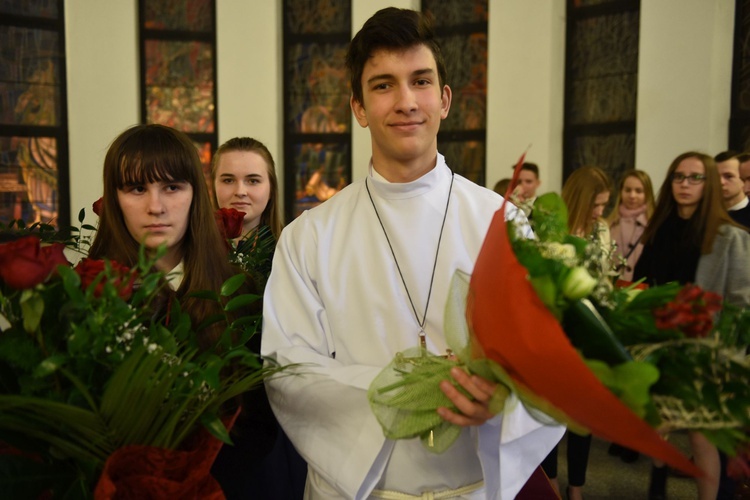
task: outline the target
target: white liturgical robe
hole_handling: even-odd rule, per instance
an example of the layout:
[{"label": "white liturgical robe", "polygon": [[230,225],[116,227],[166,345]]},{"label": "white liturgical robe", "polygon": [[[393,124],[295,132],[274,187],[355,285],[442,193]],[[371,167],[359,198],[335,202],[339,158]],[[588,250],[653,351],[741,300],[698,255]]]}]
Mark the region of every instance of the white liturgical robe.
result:
[{"label": "white liturgical robe", "polygon": [[[394,441],[386,439],[370,408],[366,392],[372,380],[399,352],[417,346],[419,326],[406,291],[410,294],[420,321],[424,314],[438,242],[453,174],[439,154],[436,167],[420,178],[410,183],[389,183],[370,167],[367,183],[406,283],[406,290],[363,180],[352,184],[324,203],[302,214],[282,232],[265,293],[262,350],[263,358],[300,365],[266,382],[269,398],[278,420],[309,466],[308,498],[368,498],[373,490],[393,490],[411,494],[459,488],[484,480],[484,487],[462,498],[513,498],[564,432],[561,426],[546,426],[534,420],[514,397],[509,398],[504,411],[483,425],[465,429],[456,443],[442,455],[428,452],[418,439]],[[502,202],[502,197],[455,174],[438,256],[425,328],[429,351],[444,354],[443,315],[451,279],[456,269],[470,274],[492,217]]]}]

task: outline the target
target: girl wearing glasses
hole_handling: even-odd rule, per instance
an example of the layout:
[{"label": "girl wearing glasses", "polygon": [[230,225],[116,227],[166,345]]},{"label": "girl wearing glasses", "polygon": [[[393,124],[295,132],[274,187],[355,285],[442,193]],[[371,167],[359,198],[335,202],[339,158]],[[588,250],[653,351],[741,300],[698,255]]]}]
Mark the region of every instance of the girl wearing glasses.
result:
[{"label": "girl wearing glasses", "polygon": [[[731,220],[723,206],[720,178],[714,160],[709,156],[695,151],[680,154],[671,164],[660,190],[654,214],[642,237],[644,250],[635,267],[634,280],[644,278],[649,285],[656,285],[676,281],[681,284],[694,283],[705,289],[722,295],[726,301],[741,307],[750,306],[750,267],[747,263],[750,256],[750,234]],[[706,474],[697,480],[699,499],[715,499],[718,491],[720,464],[717,449],[699,432],[690,432],[690,440],[695,462]],[[667,467],[654,465],[649,492],[649,498],[665,498]]]}]

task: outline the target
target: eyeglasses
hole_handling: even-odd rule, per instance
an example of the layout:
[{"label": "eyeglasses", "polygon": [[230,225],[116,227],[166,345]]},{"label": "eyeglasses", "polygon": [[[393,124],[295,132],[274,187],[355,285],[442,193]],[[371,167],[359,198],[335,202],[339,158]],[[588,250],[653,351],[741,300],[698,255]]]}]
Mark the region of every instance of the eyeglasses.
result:
[{"label": "eyeglasses", "polygon": [[672,173],[672,182],[675,184],[682,184],[683,181],[687,179],[689,185],[696,185],[700,184],[705,181],[707,175],[701,174],[696,174],[686,175],[678,172]]}]

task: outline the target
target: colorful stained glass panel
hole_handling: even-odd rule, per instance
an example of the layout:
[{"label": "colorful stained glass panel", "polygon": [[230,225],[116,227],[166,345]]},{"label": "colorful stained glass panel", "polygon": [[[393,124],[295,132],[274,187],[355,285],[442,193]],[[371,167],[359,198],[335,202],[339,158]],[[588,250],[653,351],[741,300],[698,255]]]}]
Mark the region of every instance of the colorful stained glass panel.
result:
[{"label": "colorful stained glass panel", "polygon": [[607,172],[611,179],[618,179],[625,170],[634,168],[635,148],[635,134],[612,134],[608,135],[580,135],[575,139],[569,162],[566,166],[572,171],[582,166],[598,166]]},{"label": "colorful stained glass panel", "polygon": [[295,190],[293,213],[293,217],[297,217],[304,211],[320,204],[334,195],[349,183],[348,174],[349,157],[350,153],[348,144],[326,144],[302,143],[293,146],[294,156],[293,164],[296,169],[294,174]]},{"label": "colorful stained glass panel", "polygon": [[286,17],[286,25],[290,34],[308,34],[349,33],[351,29],[351,0],[286,0],[284,12]]},{"label": "colorful stained glass panel", "polygon": [[488,21],[488,0],[480,0],[469,2],[465,0],[422,0],[422,9],[433,17],[433,22],[436,27],[475,23]]},{"label": "colorful stained glass panel", "polygon": [[21,219],[28,224],[35,222],[57,222],[59,210],[58,197],[58,181],[57,144],[55,139],[50,137],[19,137],[0,137],[0,222],[7,223],[15,219]]},{"label": "colorful stained glass panel", "polygon": [[447,165],[455,172],[482,186],[485,184],[485,157],[486,145],[484,141],[457,141],[453,142],[443,141],[440,145],[440,152],[444,155]]},{"label": "colorful stained glass panel", "polygon": [[568,105],[568,124],[604,123],[635,120],[637,88],[639,26],[639,12],[626,12],[621,14],[599,16],[576,21],[570,51],[571,56],[568,63],[569,75],[572,84],[571,101]]},{"label": "colorful stained glass panel", "polygon": [[189,133],[210,133],[214,131],[215,124],[214,101],[214,77],[211,45],[207,43],[148,40],[145,42],[146,52],[146,94],[147,122],[164,124]]},{"label": "colorful stained glass panel", "polygon": [[39,17],[51,19],[55,19],[59,18],[58,0],[0,0],[0,13],[35,17]]},{"label": "colorful stained glass panel", "polygon": [[60,86],[59,69],[60,59],[58,34],[53,31],[30,29],[11,26],[0,26],[0,124],[39,125],[58,126],[60,111]]},{"label": "colorful stained glass panel", "polygon": [[311,44],[293,44],[288,48],[290,65],[287,70],[288,100],[289,106],[288,127],[296,133],[348,133],[351,126],[350,97],[347,72],[344,63],[347,44]]},{"label": "colorful stained glass panel", "polygon": [[448,77],[447,84],[451,87],[453,98],[450,111],[448,116],[441,125],[441,130],[482,130],[486,128],[487,50],[487,33],[476,33],[468,36],[462,35],[444,37],[440,41],[445,60]]},{"label": "colorful stained glass panel", "polygon": [[153,0],[143,2],[145,27],[149,29],[190,31],[195,32],[209,32],[213,30],[213,0]]}]

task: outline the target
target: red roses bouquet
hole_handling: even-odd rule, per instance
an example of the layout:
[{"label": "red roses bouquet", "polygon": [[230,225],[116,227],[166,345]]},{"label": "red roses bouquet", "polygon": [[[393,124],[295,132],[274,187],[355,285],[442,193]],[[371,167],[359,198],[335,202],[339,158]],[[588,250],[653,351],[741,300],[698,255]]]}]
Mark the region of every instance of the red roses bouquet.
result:
[{"label": "red roses bouquet", "polygon": [[147,478],[152,491],[163,491],[177,497],[222,495],[207,470],[222,441],[229,442],[223,405],[260,382],[268,372],[243,344],[255,330],[258,317],[229,318],[230,313],[255,298],[235,295],[246,277],[240,274],[226,281],[220,291],[200,295],[208,300],[218,300],[226,314],[226,328],[215,348],[199,349],[192,324],[175,299],[167,306],[170,294],[165,292],[166,281],[143,252],[138,267],[132,270],[116,262],[85,259],[73,269],[63,255],[63,243],[43,244],[42,239],[55,239],[56,233],[40,231],[0,245],[0,475],[6,495],[16,498],[35,498],[46,492],[83,498],[93,496],[96,484],[102,480],[96,496],[106,499],[124,491],[137,495],[132,477]]}]

